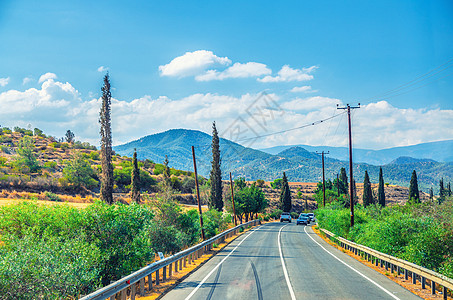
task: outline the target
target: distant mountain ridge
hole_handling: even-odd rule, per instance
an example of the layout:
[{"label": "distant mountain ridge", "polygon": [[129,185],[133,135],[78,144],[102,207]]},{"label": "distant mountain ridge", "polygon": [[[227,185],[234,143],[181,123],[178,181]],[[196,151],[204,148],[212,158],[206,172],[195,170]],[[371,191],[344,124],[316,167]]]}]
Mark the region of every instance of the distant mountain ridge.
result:
[{"label": "distant mountain ridge", "polygon": [[[223,178],[227,178],[229,171],[235,177],[244,177],[248,180],[262,179],[270,181],[281,177],[284,171],[287,175],[290,181],[313,182],[319,181],[322,177],[321,156],[301,146],[287,147],[275,155],[246,147],[225,139],[220,139],[220,144]],[[134,149],[136,147],[139,159],[150,159],[157,163],[162,163],[167,154],[171,167],[184,170],[193,170],[191,146],[195,147],[199,175],[208,176],[211,168],[211,136],[201,131],[181,129],[173,129],[161,133],[150,135],[113,148],[116,152],[122,155],[132,156]],[[433,186],[436,192],[440,177],[448,182],[453,180],[453,162],[437,162],[431,159],[410,157],[406,156],[397,157],[383,165],[384,177],[385,181],[390,183],[408,186],[412,171],[416,169],[421,189],[425,190]],[[366,163],[354,162],[354,174],[356,182],[362,182],[365,170],[369,173],[372,182],[377,182],[379,170],[379,166]],[[341,160],[330,154],[325,157],[326,174],[327,178],[335,178],[341,167],[350,168],[347,160]],[[324,152],[330,147],[323,147]],[[359,152],[354,149],[355,153]]]},{"label": "distant mountain ridge", "polygon": [[[376,165],[385,165],[402,156],[420,159],[431,159],[440,162],[453,162],[453,140],[446,140],[444,141],[431,142],[408,146],[395,147],[381,150],[371,150],[356,148],[353,149],[353,161],[359,163],[366,163]],[[341,160],[348,160],[348,147],[315,146],[303,145],[298,145],[278,146],[269,148],[259,149],[264,152],[275,155],[287,149],[298,146],[303,148],[310,152],[323,151],[329,151],[329,157],[335,158]]]}]

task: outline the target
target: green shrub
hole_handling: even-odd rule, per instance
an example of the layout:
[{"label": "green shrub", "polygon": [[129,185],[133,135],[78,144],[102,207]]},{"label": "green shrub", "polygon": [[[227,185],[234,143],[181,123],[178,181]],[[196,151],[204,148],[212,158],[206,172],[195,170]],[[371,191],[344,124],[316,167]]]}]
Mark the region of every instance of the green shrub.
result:
[{"label": "green shrub", "polygon": [[159,164],[155,164],[154,169],[154,175],[159,175],[163,173],[165,167],[163,166],[165,165]]},{"label": "green shrub", "polygon": [[89,155],[90,159],[91,159],[95,161],[96,161],[100,160],[100,156],[99,152],[96,151],[92,151],[92,153],[91,151]]},{"label": "green shrub", "polygon": [[62,199],[57,195],[51,192],[46,192],[45,194],[47,198],[49,201],[62,202]]},{"label": "green shrub", "polygon": [[55,169],[57,165],[58,164],[54,161],[48,161],[44,163],[43,167],[47,169]]}]

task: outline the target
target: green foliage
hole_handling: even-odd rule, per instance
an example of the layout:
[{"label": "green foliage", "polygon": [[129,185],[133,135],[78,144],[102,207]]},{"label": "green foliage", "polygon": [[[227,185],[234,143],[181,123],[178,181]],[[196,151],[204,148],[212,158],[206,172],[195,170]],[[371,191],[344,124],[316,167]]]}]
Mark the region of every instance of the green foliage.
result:
[{"label": "green foliage", "polygon": [[240,177],[234,180],[234,186],[239,190],[241,190],[245,188],[246,186],[247,185],[244,177]]},{"label": "green foliage", "polygon": [[345,168],[343,166],[340,170],[339,182],[339,186],[340,194],[349,194],[348,189],[348,179]]},{"label": "green foliage", "polygon": [[139,203],[140,201],[140,185],[141,187],[140,180],[140,173],[137,161],[137,155],[136,151],[134,151],[133,158],[133,167],[131,175],[131,198],[133,202]]},{"label": "green foliage", "polygon": [[34,131],[33,132],[35,136],[42,137],[46,137],[42,130],[38,128],[34,128]]},{"label": "green foliage", "polygon": [[213,208],[219,211],[222,211],[224,205],[223,200],[222,194],[223,192],[222,183],[221,164],[220,149],[218,133],[217,131],[215,122],[213,122],[212,143],[212,159],[210,177],[211,187],[211,191],[208,203],[208,208]]},{"label": "green foliage", "polygon": [[93,152],[90,152],[89,157],[91,159],[95,161],[96,161],[100,160],[100,156],[99,152],[95,151],[91,151]]},{"label": "green foliage", "polygon": [[14,128],[14,132],[23,134],[24,135],[29,136],[33,136],[33,132],[34,131],[30,130],[16,126]]},{"label": "green foliage", "polygon": [[51,192],[46,192],[45,194],[48,200],[51,201],[60,202],[62,201],[60,197],[57,195]]},{"label": "green foliage", "polygon": [[0,156],[0,166],[6,166],[7,164],[7,158],[5,157]]},{"label": "green foliage", "polygon": [[31,136],[25,136],[19,140],[18,147],[16,151],[18,155],[15,160],[14,164],[19,167],[24,167],[28,168],[29,172],[37,172],[40,168],[38,161],[34,152],[34,142]]},{"label": "green foliage", "polygon": [[367,207],[369,205],[373,204],[373,197],[370,180],[367,171],[365,171],[365,174],[363,186],[363,203],[364,207]]},{"label": "green foliage", "polygon": [[272,188],[275,189],[281,189],[282,185],[282,183],[283,179],[281,178],[277,178],[279,179],[276,179],[272,182],[270,183]]},{"label": "green foliage", "polygon": [[384,184],[382,168],[380,168],[379,177],[378,194],[378,203],[383,207],[385,207],[385,197]]},{"label": "green foliage", "polygon": [[154,175],[158,175],[163,174],[163,172],[165,168],[163,164],[155,164],[154,167],[154,172],[153,170]]},{"label": "green foliage", "polygon": [[55,169],[57,165],[58,164],[54,161],[48,161],[44,163],[43,167],[46,169]]},{"label": "green foliage", "polygon": [[261,179],[257,179],[259,180],[256,180],[256,185],[261,188],[265,186],[265,181]]},{"label": "green foliage", "polygon": [[3,133],[6,134],[11,134],[12,132],[10,128],[8,127],[3,127],[2,130]]},{"label": "green foliage", "polygon": [[68,180],[68,182],[77,186],[83,186],[89,188],[97,185],[99,183],[94,179],[95,173],[91,167],[89,163],[83,156],[82,152],[75,152],[71,160],[67,161],[63,170],[63,174],[64,178]]},{"label": "green foliage", "polygon": [[254,184],[250,186],[246,186],[241,189],[236,188],[234,193],[235,205],[235,209],[236,215],[240,216],[241,219],[244,214],[247,220],[250,215],[254,213],[258,213],[263,211],[267,207],[268,203],[262,190]]},{"label": "green foliage", "polygon": [[414,170],[413,169],[412,176],[410,181],[409,194],[409,199],[408,203],[420,203],[419,189],[418,186],[416,171]]},{"label": "green foliage", "polygon": [[292,206],[291,199],[291,194],[286,176],[285,172],[283,172],[283,177],[281,191],[280,195],[279,208],[283,210],[285,212],[290,212]]},{"label": "green foliage", "polygon": [[355,224],[353,228],[349,228],[349,210],[341,207],[337,202],[316,211],[319,226],[351,240],[387,254],[401,258],[451,277],[453,273],[450,265],[453,260],[453,200],[450,199],[441,205],[429,202],[405,206],[382,207],[376,204],[364,208],[360,205],[356,206],[355,213]]},{"label": "green foliage", "polygon": [[208,239],[218,234],[227,228],[227,224],[231,222],[231,215],[227,213],[220,212],[215,209],[211,209],[204,213],[203,214],[203,225],[206,239]]},{"label": "green foliage", "polygon": [[282,214],[283,211],[279,209],[275,209],[270,215],[271,218],[275,219],[279,219],[281,214]]}]

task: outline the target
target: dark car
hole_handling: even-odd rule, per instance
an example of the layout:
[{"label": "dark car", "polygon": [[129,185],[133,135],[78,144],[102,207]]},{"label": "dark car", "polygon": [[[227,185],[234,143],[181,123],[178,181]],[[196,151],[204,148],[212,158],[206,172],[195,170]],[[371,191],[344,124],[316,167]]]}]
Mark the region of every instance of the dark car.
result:
[{"label": "dark car", "polygon": [[315,221],[315,217],[314,213],[309,213],[307,214],[310,219],[310,221],[314,222]]},{"label": "dark car", "polygon": [[283,212],[280,217],[280,222],[287,221],[290,223],[291,223],[291,214],[288,212]]},{"label": "dark car", "polygon": [[309,224],[309,218],[304,214],[300,214],[297,220],[296,221],[296,225],[302,224],[307,225]]}]

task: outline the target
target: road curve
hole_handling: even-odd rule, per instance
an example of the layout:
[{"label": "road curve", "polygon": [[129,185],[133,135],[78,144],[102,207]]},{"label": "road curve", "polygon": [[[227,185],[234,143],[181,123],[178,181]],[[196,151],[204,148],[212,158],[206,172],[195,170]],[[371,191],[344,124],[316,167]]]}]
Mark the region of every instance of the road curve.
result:
[{"label": "road curve", "polygon": [[243,299],[421,299],[374,270],[369,268],[333,247],[317,236],[309,226],[297,225],[293,223],[268,223],[244,234],[235,240],[198,270],[192,274],[166,295],[162,299],[232,299],[236,300]]}]

